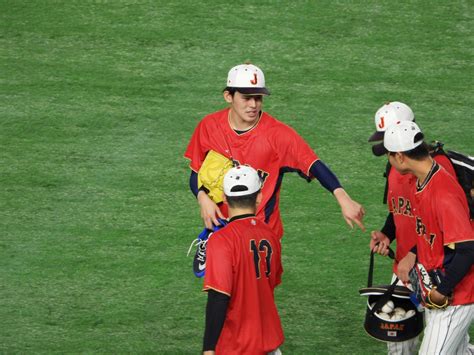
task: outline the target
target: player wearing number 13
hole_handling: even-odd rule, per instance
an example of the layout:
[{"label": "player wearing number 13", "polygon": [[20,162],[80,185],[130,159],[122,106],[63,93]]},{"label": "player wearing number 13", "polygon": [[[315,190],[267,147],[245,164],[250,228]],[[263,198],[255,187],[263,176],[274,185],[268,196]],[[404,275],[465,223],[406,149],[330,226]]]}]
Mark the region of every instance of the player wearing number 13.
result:
[{"label": "player wearing number 13", "polygon": [[248,166],[239,166],[229,170],[224,177],[224,200],[228,207],[230,222],[223,228],[214,233],[207,246],[207,263],[203,290],[208,292],[208,300],[206,310],[206,324],[203,349],[205,354],[280,354],[278,348],[283,342],[284,338],[280,320],[274,300],[274,288],[280,284],[282,271],[281,258],[281,248],[279,238],[271,228],[255,215],[258,204],[262,201],[261,180],[256,170]]}]

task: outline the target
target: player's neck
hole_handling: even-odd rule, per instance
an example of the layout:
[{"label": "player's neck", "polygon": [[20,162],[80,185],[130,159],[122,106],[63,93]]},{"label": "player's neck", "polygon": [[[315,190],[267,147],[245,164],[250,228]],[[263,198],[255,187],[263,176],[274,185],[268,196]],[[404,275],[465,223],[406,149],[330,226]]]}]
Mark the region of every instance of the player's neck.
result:
[{"label": "player's neck", "polygon": [[423,184],[426,179],[429,175],[433,167],[434,162],[432,158],[430,157],[426,159],[415,163],[412,172],[417,177],[419,184]]},{"label": "player's neck", "polygon": [[242,215],[255,215],[256,213],[256,208],[231,208],[229,205],[229,219]]}]

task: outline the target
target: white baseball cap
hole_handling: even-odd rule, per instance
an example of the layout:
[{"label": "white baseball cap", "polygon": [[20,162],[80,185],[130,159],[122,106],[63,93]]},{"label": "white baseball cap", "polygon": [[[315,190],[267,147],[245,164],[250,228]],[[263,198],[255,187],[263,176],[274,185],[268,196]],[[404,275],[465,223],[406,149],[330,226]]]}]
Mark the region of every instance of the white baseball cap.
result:
[{"label": "white baseball cap", "polygon": [[263,73],[261,69],[254,65],[250,64],[242,64],[234,67],[228,72],[227,83],[226,87],[233,88],[237,89],[237,91],[243,94],[252,95],[270,95],[269,90],[265,86],[265,78]]},{"label": "white baseball cap", "polygon": [[389,127],[386,131],[384,135],[384,140],[383,144],[387,152],[405,152],[413,149],[419,146],[423,143],[423,134],[417,124],[413,122],[407,121],[403,121]]},{"label": "white baseball cap", "polygon": [[413,112],[409,106],[401,102],[393,101],[395,102],[388,102],[378,109],[375,115],[375,120],[376,132],[370,137],[368,141],[370,142],[383,140],[384,136],[384,132],[392,125],[398,122],[407,121],[414,122],[415,117]]},{"label": "white baseball cap", "polygon": [[248,166],[242,165],[230,169],[224,177],[224,192],[226,196],[241,196],[253,194],[261,189],[261,180],[256,170]]}]

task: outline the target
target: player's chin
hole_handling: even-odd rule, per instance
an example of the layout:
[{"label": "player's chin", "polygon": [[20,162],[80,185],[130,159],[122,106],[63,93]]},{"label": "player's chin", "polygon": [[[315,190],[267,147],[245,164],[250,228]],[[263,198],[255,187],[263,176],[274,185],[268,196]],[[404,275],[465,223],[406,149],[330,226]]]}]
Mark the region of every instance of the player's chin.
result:
[{"label": "player's chin", "polygon": [[246,113],[246,115],[249,121],[253,121],[257,119],[258,117],[259,112],[257,111],[250,111]]}]

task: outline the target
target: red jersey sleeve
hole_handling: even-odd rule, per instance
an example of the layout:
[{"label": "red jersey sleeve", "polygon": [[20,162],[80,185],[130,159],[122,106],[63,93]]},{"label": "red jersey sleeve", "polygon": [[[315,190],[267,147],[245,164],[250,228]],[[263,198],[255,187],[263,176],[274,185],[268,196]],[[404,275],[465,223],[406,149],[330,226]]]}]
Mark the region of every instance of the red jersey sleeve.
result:
[{"label": "red jersey sleeve", "polygon": [[471,225],[467,208],[466,201],[462,199],[462,195],[448,192],[437,196],[435,209],[438,215],[437,218],[440,228],[443,232],[444,244],[456,243],[474,239],[473,230]]},{"label": "red jersey sleeve", "polygon": [[232,254],[231,246],[228,240],[217,232],[212,235],[208,242],[206,253],[206,270],[204,278],[204,283],[203,290],[206,291],[212,289],[221,293],[231,296],[232,292],[233,275]]},{"label": "red jersey sleeve", "polygon": [[202,164],[209,149],[206,143],[208,140],[208,133],[204,121],[200,121],[194,131],[184,155],[186,158],[190,159],[190,168],[196,172],[198,172]]},{"label": "red jersey sleeve", "polygon": [[283,124],[281,124],[274,129],[272,137],[272,143],[275,151],[278,152],[280,160],[280,166],[299,170],[308,176],[310,176],[309,170],[312,164],[320,158],[317,155],[303,138],[292,128]]}]

